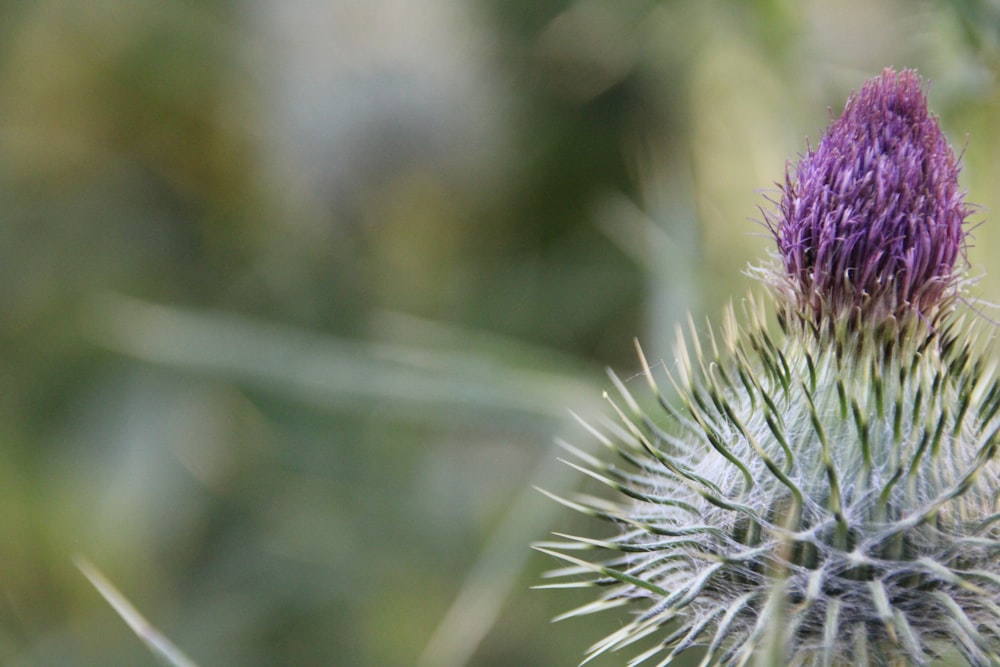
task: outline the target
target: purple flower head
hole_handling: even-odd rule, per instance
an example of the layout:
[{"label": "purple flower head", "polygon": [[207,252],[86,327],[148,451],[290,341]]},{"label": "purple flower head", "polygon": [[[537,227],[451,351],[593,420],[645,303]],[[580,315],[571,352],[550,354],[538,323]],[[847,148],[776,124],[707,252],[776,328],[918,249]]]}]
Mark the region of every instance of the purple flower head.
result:
[{"label": "purple flower head", "polygon": [[776,240],[785,275],[778,277],[779,293],[790,299],[801,316],[821,324],[823,319],[849,315],[876,322],[913,313],[931,317],[956,289],[955,263],[963,251],[966,233],[962,226],[969,213],[957,180],[959,165],[934,116],[929,114],[922,80],[913,70],[894,71],[888,68],[848,99],[843,114],[828,129],[817,149],[808,151],[793,168],[789,166],[776,215],[764,214]]}]

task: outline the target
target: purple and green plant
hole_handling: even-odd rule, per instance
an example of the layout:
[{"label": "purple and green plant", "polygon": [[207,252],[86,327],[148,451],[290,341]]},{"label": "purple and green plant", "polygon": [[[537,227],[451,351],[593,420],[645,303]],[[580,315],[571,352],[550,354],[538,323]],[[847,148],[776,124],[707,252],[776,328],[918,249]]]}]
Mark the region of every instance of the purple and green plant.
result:
[{"label": "purple and green plant", "polygon": [[[774,265],[755,271],[769,289],[779,326],[769,328],[764,306],[752,297],[726,311],[721,327],[678,341],[673,368],[654,369],[638,351],[652,399],[639,399],[615,376],[615,418],[584,426],[608,453],[596,457],[567,444],[578,470],[615,490],[617,501],[587,496],[555,499],[571,508],[618,526],[611,537],[569,536],[535,546],[567,563],[550,574],[556,587],[598,587],[598,598],[562,617],[628,607],[634,614],[588,650],[586,659],[637,645],[626,663],[666,665],[690,651],[700,651],[701,665],[1000,665],[1000,385],[994,372],[983,320],[965,306],[967,221],[971,212],[958,183],[959,161],[927,107],[926,87],[916,72],[886,70],[851,97],[818,144],[787,169],[781,195],[764,216],[778,246]],[[661,373],[672,392],[661,391]]]}]

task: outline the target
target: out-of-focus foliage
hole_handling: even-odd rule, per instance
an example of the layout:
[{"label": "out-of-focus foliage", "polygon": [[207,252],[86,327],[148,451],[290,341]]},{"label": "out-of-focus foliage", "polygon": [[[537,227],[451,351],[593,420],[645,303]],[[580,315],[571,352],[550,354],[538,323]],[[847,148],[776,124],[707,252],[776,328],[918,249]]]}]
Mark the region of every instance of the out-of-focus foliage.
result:
[{"label": "out-of-focus foliage", "polygon": [[633,336],[669,363],[673,326],[692,310],[698,321],[747,289],[746,264],[765,260],[769,241],[756,212],[792,157],[826,125],[830,107],[884,66],[915,67],[932,82],[930,103],[964,158],[964,182],[983,211],[970,256],[974,274],[989,272],[973,295],[996,299],[1000,274],[990,263],[1000,238],[992,219],[1000,176],[1000,96],[996,8],[992,2],[652,0],[429,0],[288,0],[283,2],[36,0],[0,6],[0,663],[14,665],[154,664],[154,660],[72,564],[82,552],[199,665],[572,665],[583,652],[579,637],[603,634],[547,620],[581,599],[526,590],[549,563],[526,544],[575,522],[530,488],[535,483],[557,490],[574,482],[550,446],[557,435],[586,444],[565,409],[599,412],[603,364],[630,375]]}]

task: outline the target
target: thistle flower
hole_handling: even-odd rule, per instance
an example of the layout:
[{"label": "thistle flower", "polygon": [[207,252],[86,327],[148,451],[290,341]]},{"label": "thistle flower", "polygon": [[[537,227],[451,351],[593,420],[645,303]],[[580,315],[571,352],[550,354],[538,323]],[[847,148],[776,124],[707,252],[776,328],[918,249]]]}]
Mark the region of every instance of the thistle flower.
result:
[{"label": "thistle flower", "polygon": [[779,312],[792,312],[779,333],[769,333],[764,310],[753,298],[726,312],[721,329],[678,339],[675,372],[664,371],[677,396],[668,400],[640,349],[643,372],[658,408],[646,409],[614,374],[616,419],[585,427],[613,456],[607,461],[567,445],[578,469],[622,495],[616,502],[587,496],[556,500],[580,512],[616,523],[620,532],[609,538],[567,536],[535,547],[569,564],[549,575],[570,580],[552,587],[599,586],[604,593],[564,618],[630,605],[638,611],[628,623],[589,648],[588,659],[644,641],[647,646],[627,664],[668,664],[691,648],[702,647],[702,665],[925,665],[941,658],[951,664],[1000,665],[1000,383],[989,365],[975,319],[956,312],[954,262],[963,252],[965,209],[957,184],[957,163],[927,110],[919,78],[913,72],[886,72],[851,99],[816,151],[806,154],[788,181],[772,225],[786,273],[772,282]]},{"label": "thistle flower", "polygon": [[848,100],[842,116],[832,124],[815,151],[809,150],[793,170],[788,169],[776,219],[765,212],[765,217],[774,233],[783,266],[776,282],[806,317],[829,322],[852,310],[866,320],[878,320],[915,311],[932,318],[955,286],[954,267],[965,243],[963,224],[969,212],[957,183],[959,165],[935,118],[929,114],[921,78],[910,69],[897,73],[887,69]]}]

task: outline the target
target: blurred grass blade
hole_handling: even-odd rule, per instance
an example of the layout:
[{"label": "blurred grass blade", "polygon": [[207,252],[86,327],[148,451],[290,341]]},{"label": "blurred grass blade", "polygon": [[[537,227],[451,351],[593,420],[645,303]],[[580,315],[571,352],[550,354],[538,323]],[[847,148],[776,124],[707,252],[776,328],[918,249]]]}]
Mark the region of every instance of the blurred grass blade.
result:
[{"label": "blurred grass blade", "polygon": [[[137,359],[265,389],[318,406],[370,410],[373,400],[391,406],[393,416],[434,421],[473,420],[478,426],[491,419],[502,428],[530,429],[531,437],[552,441],[556,429],[567,421],[566,406],[602,408],[592,382],[587,379],[593,369],[553,353],[440,323],[389,315],[376,322],[393,342],[350,340],[223,313],[168,307],[108,293],[90,302],[84,314],[86,332],[99,344]],[[534,490],[538,485],[562,494],[578,482],[573,470],[561,463],[550,448],[540,449],[540,464],[514,497],[509,510],[484,547],[419,660],[420,667],[459,667],[466,664],[495,623],[532,550],[525,546],[544,531],[559,509]]]},{"label": "blurred grass blade", "polygon": [[484,416],[509,425],[511,416],[541,418],[547,426],[565,417],[564,406],[581,404],[593,392],[581,369],[565,363],[542,367],[535,359],[501,360],[479,350],[439,349],[419,345],[350,340],[229,314],[173,308],[107,293],[91,301],[84,312],[84,330],[96,343],[138,359],[263,388],[312,404],[370,410],[372,400],[390,401],[395,415],[435,421],[443,419],[480,421]]},{"label": "blurred grass blade", "polygon": [[176,667],[199,667],[188,658],[176,646],[145,619],[142,615],[93,564],[83,556],[77,555],[73,559],[76,566],[140,639],[146,644],[150,651],[166,664]]},{"label": "blurred grass blade", "polygon": [[544,450],[533,473],[512,501],[504,517],[464,579],[458,593],[430,639],[417,663],[417,667],[463,667],[468,664],[482,641],[494,626],[510,593],[532,552],[526,545],[534,537],[542,533],[561,510],[560,506],[547,500],[535,487],[543,486],[563,493],[578,483],[574,470],[557,458],[554,444],[552,448]]}]

